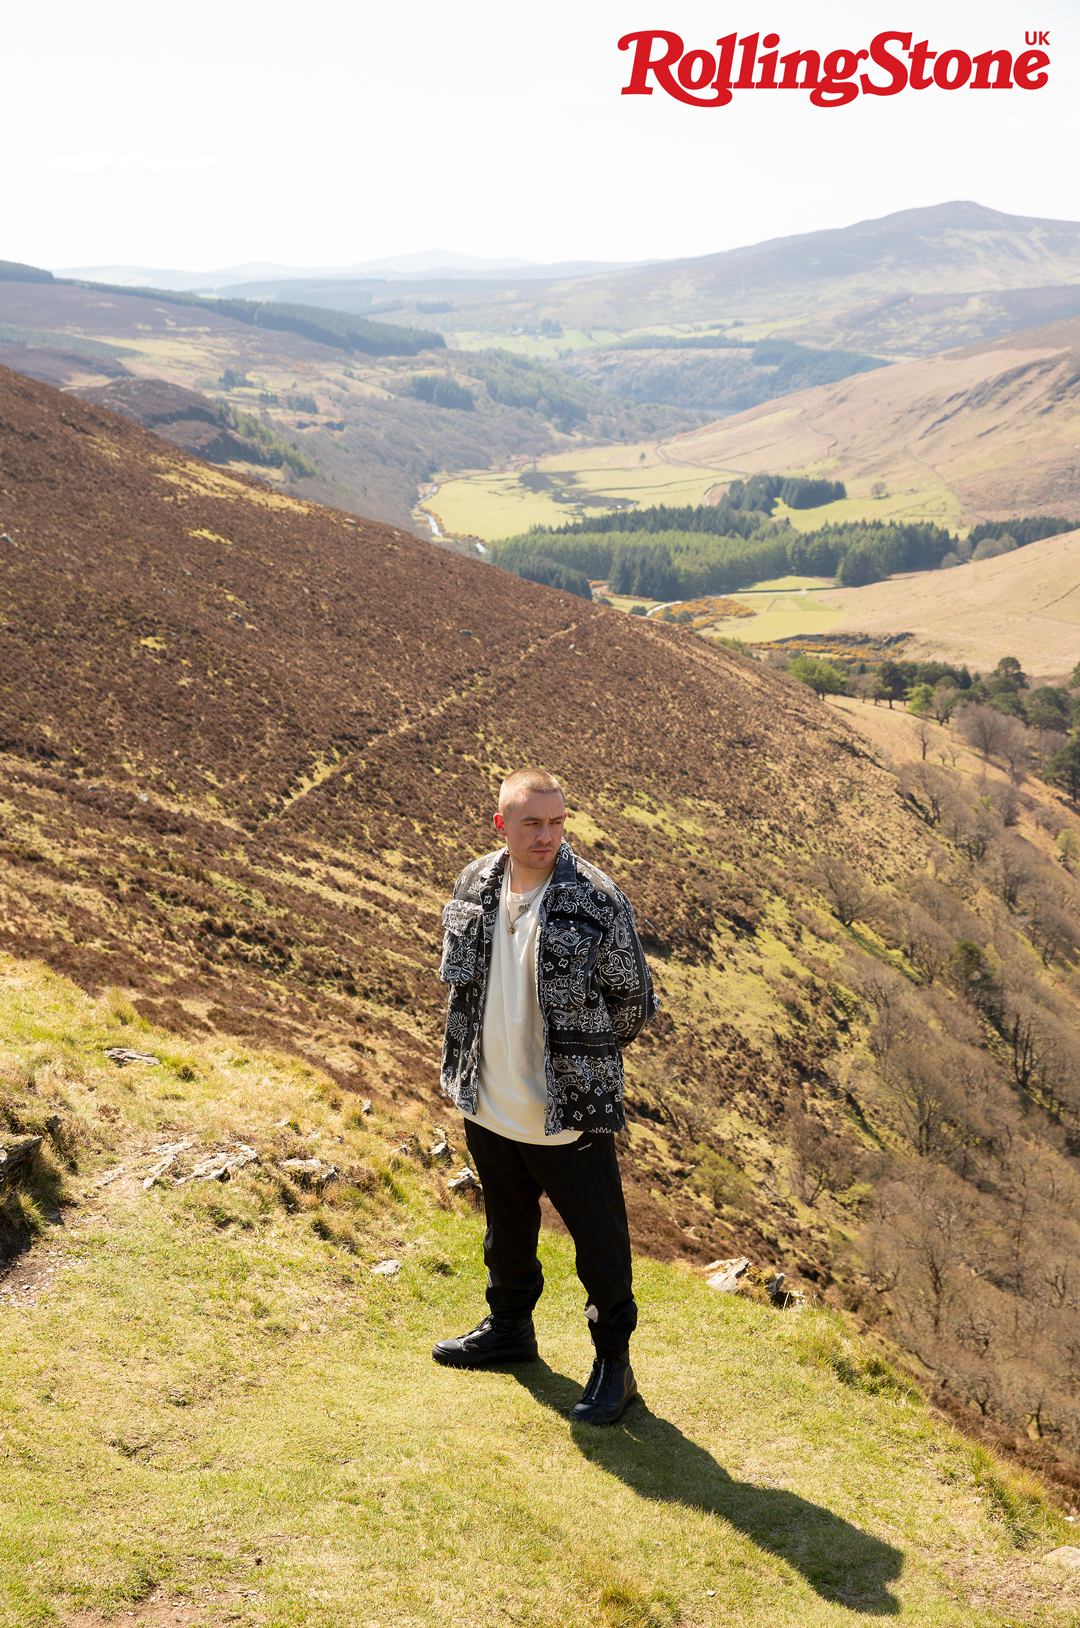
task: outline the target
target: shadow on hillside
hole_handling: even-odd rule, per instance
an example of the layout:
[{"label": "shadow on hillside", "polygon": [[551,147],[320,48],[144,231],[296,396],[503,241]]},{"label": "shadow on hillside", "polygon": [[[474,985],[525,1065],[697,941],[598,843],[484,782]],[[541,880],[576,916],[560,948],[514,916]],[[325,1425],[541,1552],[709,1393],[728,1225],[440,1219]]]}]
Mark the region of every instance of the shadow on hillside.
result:
[{"label": "shadow on hillside", "polygon": [[[902,1551],[862,1531],[827,1509],[782,1488],[769,1488],[735,1480],[711,1456],[670,1423],[655,1415],[640,1398],[632,1404],[617,1427],[602,1429],[583,1425],[572,1428],[572,1440],[585,1457],[621,1480],[641,1498],[681,1504],[717,1516],[799,1571],[821,1597],[869,1615],[898,1615],[901,1605],[886,1585],[900,1575],[904,1558]],[[513,1368],[513,1377],[544,1405],[565,1416],[580,1394],[581,1386],[541,1361]]]}]

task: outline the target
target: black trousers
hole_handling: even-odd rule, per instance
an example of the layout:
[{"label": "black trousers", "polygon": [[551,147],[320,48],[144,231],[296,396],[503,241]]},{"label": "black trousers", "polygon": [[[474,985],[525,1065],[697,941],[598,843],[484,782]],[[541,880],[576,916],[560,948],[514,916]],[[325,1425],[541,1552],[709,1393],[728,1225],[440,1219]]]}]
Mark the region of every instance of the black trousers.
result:
[{"label": "black trousers", "polygon": [[631,1247],[614,1136],[583,1134],[577,1142],[549,1147],[512,1141],[466,1119],[466,1142],[483,1189],[487,1221],[483,1254],[488,1271],[487,1301],[494,1316],[528,1317],[541,1296],[544,1278],[537,1252],[541,1215],[539,1197],[545,1192],[567,1227],[576,1247],[576,1270],[589,1298],[585,1313],[597,1355],[614,1356],[624,1352],[638,1319],[632,1288]]}]

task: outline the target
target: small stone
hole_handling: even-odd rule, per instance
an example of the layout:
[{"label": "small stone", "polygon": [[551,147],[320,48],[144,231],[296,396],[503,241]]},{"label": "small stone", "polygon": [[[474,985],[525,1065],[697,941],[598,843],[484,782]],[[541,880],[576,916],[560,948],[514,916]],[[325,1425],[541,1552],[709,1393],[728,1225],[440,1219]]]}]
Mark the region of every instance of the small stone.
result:
[{"label": "small stone", "polygon": [[372,1274],[387,1277],[397,1276],[401,1269],[401,1263],[395,1259],[389,1259],[379,1263],[371,1268]]},{"label": "small stone", "polygon": [[364,1099],[361,1103],[361,1113],[364,1115],[371,1115],[373,1110],[371,1099]]},{"label": "small stone", "polygon": [[451,1151],[448,1144],[445,1140],[437,1143],[430,1149],[430,1157],[434,1160],[444,1160],[449,1161],[451,1155]]},{"label": "small stone", "polygon": [[178,1181],[177,1186],[187,1181],[208,1180],[226,1181],[249,1164],[258,1161],[259,1156],[256,1150],[246,1144],[238,1144],[232,1149],[219,1152],[195,1167],[189,1176]]},{"label": "small stone", "polygon": [[1050,1552],[1043,1558],[1047,1561],[1051,1561],[1066,1569],[1074,1571],[1080,1571],[1080,1548],[1069,1546],[1062,1546]]},{"label": "small stone", "polygon": [[136,1063],[151,1066],[160,1066],[160,1059],[152,1054],[139,1052],[128,1048],[113,1047],[106,1049],[104,1055],[117,1066],[121,1068]]},{"label": "small stone", "polygon": [[151,1151],[162,1157],[145,1178],[143,1184],[144,1191],[148,1191],[160,1177],[169,1171],[179,1156],[194,1144],[195,1137],[187,1137],[176,1143],[156,1145]]}]

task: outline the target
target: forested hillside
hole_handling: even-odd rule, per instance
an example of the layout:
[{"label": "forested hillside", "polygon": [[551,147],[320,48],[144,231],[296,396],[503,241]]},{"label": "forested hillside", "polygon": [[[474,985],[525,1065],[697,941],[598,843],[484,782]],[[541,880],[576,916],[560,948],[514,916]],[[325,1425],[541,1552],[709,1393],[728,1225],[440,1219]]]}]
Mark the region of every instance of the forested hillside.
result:
[{"label": "forested hillside", "polygon": [[[793,530],[787,521],[770,518],[778,500],[797,510],[816,508],[846,496],[844,484],[825,480],[756,475],[745,481],[734,481],[718,504],[676,507],[656,505],[593,517],[554,529],[539,528],[524,535],[495,542],[488,549],[494,563],[531,580],[552,582],[588,598],[590,581],[606,580],[612,592],[654,600],[689,600],[704,594],[726,594],[760,581],[794,575],[835,578],[839,586],[852,587],[882,581],[896,573],[928,571],[997,556],[1037,540],[1073,530],[1075,521],[1041,515],[981,523],[965,540],[933,524],[860,521],[829,523],[811,531]],[[549,574],[555,569],[565,574],[558,582]]]}]

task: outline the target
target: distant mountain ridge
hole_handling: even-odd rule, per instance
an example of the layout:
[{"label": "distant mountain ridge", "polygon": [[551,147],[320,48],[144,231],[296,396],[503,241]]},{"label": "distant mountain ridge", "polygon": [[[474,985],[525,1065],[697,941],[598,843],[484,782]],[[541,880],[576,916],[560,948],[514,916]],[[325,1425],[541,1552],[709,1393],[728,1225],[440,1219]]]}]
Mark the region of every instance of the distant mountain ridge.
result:
[{"label": "distant mountain ridge", "polygon": [[169,291],[192,292],[306,283],[363,280],[405,280],[435,278],[524,279],[574,277],[634,268],[652,261],[602,261],[581,259],[542,263],[516,257],[485,259],[437,249],[398,256],[386,257],[345,267],[289,267],[271,262],[256,262],[201,272],[123,265],[61,269],[53,273],[59,278],[108,282],[130,287],[149,286]]},{"label": "distant mountain ridge", "polygon": [[183,291],[229,289],[236,295],[303,300],[358,311],[371,309],[372,301],[414,295],[416,303],[442,291],[453,297],[436,326],[449,337],[459,328],[498,335],[538,330],[544,321],[572,330],[624,333],[659,326],[713,325],[751,327],[757,337],[782,327],[785,339],[894,357],[920,355],[1080,312],[1080,222],[1009,214],[969,200],[955,200],[807,233],[798,233],[691,258],[637,262],[568,261],[546,265],[512,258],[496,261],[437,249],[334,268],[289,268],[260,261],[202,273],[123,266],[87,268],[66,275],[128,287],[138,284]]},{"label": "distant mountain ridge", "polygon": [[751,328],[758,336],[782,327],[784,338],[893,356],[928,354],[947,345],[969,342],[1073,312],[1060,309],[1043,314],[1052,290],[1080,289],[1080,223],[1006,214],[971,201],[955,201],[897,212],[844,227],[786,236],[709,255],[516,289],[516,298],[487,299],[482,289],[459,301],[471,327],[497,332],[537,329],[545,319],[571,329],[621,331],[708,324]]}]

